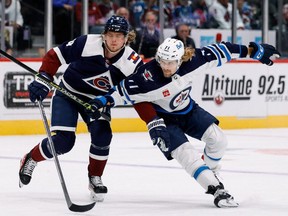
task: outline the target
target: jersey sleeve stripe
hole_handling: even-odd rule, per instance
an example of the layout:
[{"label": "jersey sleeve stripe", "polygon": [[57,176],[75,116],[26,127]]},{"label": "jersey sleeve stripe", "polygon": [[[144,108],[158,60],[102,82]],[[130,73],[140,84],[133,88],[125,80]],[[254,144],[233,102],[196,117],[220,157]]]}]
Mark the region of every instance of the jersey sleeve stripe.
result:
[{"label": "jersey sleeve stripe", "polygon": [[66,64],[66,62],[59,48],[58,47],[54,47],[56,48],[53,48],[58,57],[58,58],[62,65],[65,64]]},{"label": "jersey sleeve stripe", "polygon": [[120,82],[120,87],[123,95],[127,100],[128,101],[132,104],[134,103],[133,100],[131,100],[128,93],[126,91],[125,86],[124,82],[125,84],[125,80],[124,80]]},{"label": "jersey sleeve stripe", "polygon": [[207,48],[211,50],[216,57],[218,61],[217,67],[221,66],[222,65],[221,61],[221,57],[220,57],[219,53],[213,46],[209,45],[210,46],[206,46]]},{"label": "jersey sleeve stripe", "polygon": [[224,53],[226,57],[228,62],[231,61],[232,57],[231,59],[231,55],[229,51],[225,45],[224,44],[220,44],[218,45],[219,47]]}]

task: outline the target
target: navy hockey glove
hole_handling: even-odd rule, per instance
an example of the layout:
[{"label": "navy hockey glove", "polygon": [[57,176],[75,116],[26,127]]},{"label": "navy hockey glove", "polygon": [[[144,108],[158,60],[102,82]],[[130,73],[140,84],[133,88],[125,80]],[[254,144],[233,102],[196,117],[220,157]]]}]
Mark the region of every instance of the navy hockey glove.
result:
[{"label": "navy hockey glove", "polygon": [[269,58],[274,57],[279,58],[281,55],[277,49],[273,46],[268,44],[258,44],[253,42],[249,42],[249,47],[253,48],[253,50],[250,55],[250,57],[256,60],[259,60],[260,62],[269,66],[271,66],[273,65],[273,61]]},{"label": "navy hockey glove", "polygon": [[[89,111],[87,108],[86,112],[90,117],[94,119],[98,119],[102,116],[104,117],[105,115],[105,119],[110,120],[111,118],[110,112],[110,108],[114,106],[114,101],[112,97],[108,95],[106,96],[98,96],[95,98],[89,101],[89,105],[90,103],[92,107],[92,110],[89,109]],[[101,115],[100,113],[101,111]]]},{"label": "navy hockey glove", "polygon": [[170,137],[165,124],[164,120],[161,118],[159,119],[158,117],[148,123],[147,125],[150,136],[153,143],[153,145],[157,145],[160,149],[161,151],[166,152],[169,150],[170,142]]},{"label": "navy hockey glove", "polygon": [[[51,89],[51,87],[45,83],[39,78],[36,76],[34,81],[33,82],[29,84],[28,88],[30,100],[33,102],[38,101],[43,101],[47,96]],[[50,75],[45,72],[40,72],[41,76],[42,76],[50,80],[51,81],[53,81],[53,79]]]}]

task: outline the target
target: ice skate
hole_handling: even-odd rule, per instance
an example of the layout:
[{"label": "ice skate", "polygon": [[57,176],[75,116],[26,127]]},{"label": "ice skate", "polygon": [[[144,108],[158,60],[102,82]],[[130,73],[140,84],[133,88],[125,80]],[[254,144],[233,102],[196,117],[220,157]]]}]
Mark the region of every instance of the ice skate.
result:
[{"label": "ice skate", "polygon": [[89,189],[91,192],[90,196],[92,200],[98,202],[102,202],[104,201],[104,197],[107,192],[108,191],[106,186],[104,186],[102,182],[101,177],[97,176],[89,176]]},{"label": "ice skate", "polygon": [[20,188],[24,186],[22,185],[28,185],[30,183],[32,176],[33,171],[37,164],[38,163],[31,158],[31,153],[28,153],[22,158],[20,162],[19,179],[19,186]]},{"label": "ice skate", "polygon": [[235,202],[233,197],[229,194],[227,190],[225,190],[223,185],[221,182],[220,185],[216,186],[216,187],[211,185],[208,187],[208,191],[205,193],[214,195],[214,203],[216,207],[221,208],[229,208],[234,207],[234,208],[239,206],[240,205],[236,202]]}]

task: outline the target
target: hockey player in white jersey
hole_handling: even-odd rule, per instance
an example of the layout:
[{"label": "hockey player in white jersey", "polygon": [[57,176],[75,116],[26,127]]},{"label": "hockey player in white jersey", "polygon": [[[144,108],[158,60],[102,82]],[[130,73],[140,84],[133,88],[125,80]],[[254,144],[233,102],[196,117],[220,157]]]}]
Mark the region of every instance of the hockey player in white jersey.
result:
[{"label": "hockey player in white jersey", "polygon": [[[143,64],[139,55],[132,49],[128,45],[134,40],[136,36],[134,32],[129,31],[129,25],[125,18],[118,16],[112,16],[106,23],[104,31],[102,35],[97,35],[89,34],[78,37],[71,41],[64,42],[63,44],[48,51],[44,58],[41,66],[39,70],[42,75],[51,80],[59,68],[62,64],[69,64],[63,75],[60,86],[75,95],[82,100],[87,102],[99,95],[107,93],[110,88],[117,84],[127,76],[135,72],[136,68]],[[87,110],[71,100],[60,92],[56,91],[53,95],[51,109],[51,130],[56,133],[52,137],[55,148],[58,155],[64,154],[70,151],[73,147],[75,143],[75,134],[79,113],[86,124],[91,136],[90,146],[88,171],[89,187],[92,199],[96,201],[103,201],[104,196],[107,192],[107,187],[103,185],[101,177],[108,159],[112,133],[109,121],[104,120],[103,118],[97,119],[90,118],[90,114]],[[28,153],[22,158],[19,173],[20,180],[18,185],[21,187],[30,183],[33,171],[38,162],[46,160],[53,157],[49,147],[48,139],[46,137]],[[49,86],[37,79],[29,85],[30,100],[33,102],[45,99],[50,90]],[[105,110],[106,114],[110,112]]]},{"label": "hockey player in white jersey", "polygon": [[[222,130],[218,125],[219,121],[212,115],[200,107],[191,97],[190,91],[192,90],[193,73],[205,69],[218,66],[218,67],[234,58],[245,58],[248,56],[270,66],[274,63],[270,58],[274,55],[279,58],[280,54],[273,46],[266,44],[257,44],[252,42],[247,46],[225,42],[211,45],[198,49],[184,48],[183,43],[179,40],[168,38],[158,47],[155,59],[138,68],[137,72],[126,78],[107,95],[93,99],[89,102],[98,109],[108,106],[115,106],[128,102],[133,104],[142,120],[146,121],[153,144],[158,146],[168,160],[176,159],[187,172],[191,176],[203,187],[207,194],[212,194],[214,197],[214,204],[218,207],[238,207],[238,204],[217,177],[220,167],[221,160],[224,155],[227,145],[227,141],[225,135]],[[206,144],[202,156],[187,139],[186,135],[201,140]],[[138,103],[146,101],[151,103]]]}]

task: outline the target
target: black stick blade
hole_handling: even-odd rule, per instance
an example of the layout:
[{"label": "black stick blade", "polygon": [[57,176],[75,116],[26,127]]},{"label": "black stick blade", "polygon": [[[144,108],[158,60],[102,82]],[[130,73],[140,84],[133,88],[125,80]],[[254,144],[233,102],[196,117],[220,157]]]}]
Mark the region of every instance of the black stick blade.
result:
[{"label": "black stick blade", "polygon": [[74,212],[85,212],[90,210],[95,206],[96,202],[93,202],[93,203],[86,205],[77,205],[72,203],[69,207],[69,211],[70,210]]}]

